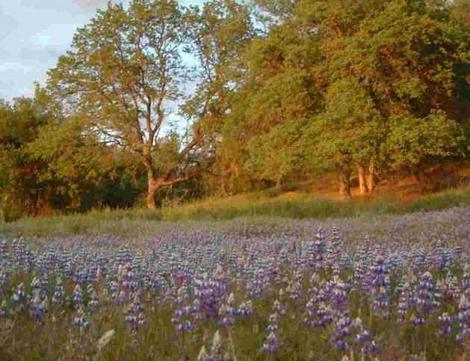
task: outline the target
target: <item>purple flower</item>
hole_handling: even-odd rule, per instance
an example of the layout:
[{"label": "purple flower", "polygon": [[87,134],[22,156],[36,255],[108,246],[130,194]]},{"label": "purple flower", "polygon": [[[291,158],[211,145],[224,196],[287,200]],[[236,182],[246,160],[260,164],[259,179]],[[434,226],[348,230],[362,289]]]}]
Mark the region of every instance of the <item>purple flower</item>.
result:
[{"label": "purple flower", "polygon": [[441,325],[440,328],[440,333],[443,334],[450,334],[452,331],[452,327],[451,327],[453,322],[452,319],[447,312],[445,312],[438,318],[439,320]]},{"label": "purple flower", "polygon": [[275,332],[271,331],[266,338],[265,342],[263,344],[262,349],[264,352],[272,354],[277,352],[279,348],[279,341],[278,337]]},{"label": "purple flower", "polygon": [[99,306],[99,301],[98,296],[95,290],[91,284],[90,283],[87,287],[88,303],[87,305],[89,310],[92,311],[96,311]]},{"label": "purple flower", "polygon": [[351,334],[350,325],[351,327],[351,321],[349,317],[340,317],[335,321],[332,335],[330,341],[333,346],[339,350],[343,351],[349,349],[349,345],[347,339]]},{"label": "purple flower", "polygon": [[52,302],[54,305],[59,307],[63,305],[65,301],[65,290],[63,286],[62,279],[59,277],[57,277],[55,290],[52,298]]},{"label": "purple flower", "polygon": [[73,320],[73,325],[79,328],[81,332],[84,331],[88,330],[90,327],[90,323],[88,320],[82,307],[80,306],[77,310],[76,315]]},{"label": "purple flower", "polygon": [[83,296],[83,292],[79,284],[76,284],[73,291],[72,297],[73,303],[76,309],[78,309],[83,306],[84,297]]},{"label": "purple flower", "polygon": [[458,333],[456,337],[457,341],[461,342],[470,338],[470,299],[463,293],[459,301],[458,308],[458,313],[457,318],[459,325],[459,329]]},{"label": "purple flower", "polygon": [[20,312],[25,308],[26,294],[25,290],[24,285],[23,283],[20,283],[16,288],[11,298],[12,305],[15,307],[16,312]]},{"label": "purple flower", "polygon": [[132,332],[134,333],[141,328],[146,325],[145,318],[143,312],[143,307],[141,303],[139,298],[139,294],[136,294],[133,300],[126,309],[125,314],[125,320],[130,327]]},{"label": "purple flower", "polygon": [[414,321],[413,321],[415,325],[420,325],[424,323],[428,315],[434,312],[440,304],[438,299],[439,295],[434,285],[433,278],[430,272],[426,272],[422,274],[422,275],[416,288],[414,299],[417,314],[415,316]]},{"label": "purple flower", "polygon": [[43,317],[44,317],[48,310],[48,299],[46,295],[42,300],[39,295],[38,293],[30,302],[30,313],[32,317],[38,321],[42,321]]}]

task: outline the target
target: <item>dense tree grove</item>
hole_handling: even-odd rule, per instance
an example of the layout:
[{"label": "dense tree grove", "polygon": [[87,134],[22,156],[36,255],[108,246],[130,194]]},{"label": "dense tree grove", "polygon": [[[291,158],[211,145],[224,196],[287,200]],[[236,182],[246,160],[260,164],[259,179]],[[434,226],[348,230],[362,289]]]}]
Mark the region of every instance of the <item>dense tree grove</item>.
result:
[{"label": "dense tree grove", "polygon": [[339,191],[344,198],[351,197],[351,179],[357,176],[361,193],[373,192],[378,180],[393,172],[417,173],[429,164],[467,157],[469,150],[470,112],[470,3],[466,0],[253,0],[249,2],[230,0],[208,0],[203,6],[181,7],[176,0],[133,0],[128,7],[111,3],[76,33],[70,49],[50,71],[47,83],[43,88],[38,86],[34,97],[0,102],[0,207],[2,218],[10,219],[23,214],[35,215],[58,211],[81,211],[96,207],[126,207],[145,203],[150,208],[156,208],[165,197],[193,197],[216,192],[232,193],[308,179],[327,173],[337,175]]}]

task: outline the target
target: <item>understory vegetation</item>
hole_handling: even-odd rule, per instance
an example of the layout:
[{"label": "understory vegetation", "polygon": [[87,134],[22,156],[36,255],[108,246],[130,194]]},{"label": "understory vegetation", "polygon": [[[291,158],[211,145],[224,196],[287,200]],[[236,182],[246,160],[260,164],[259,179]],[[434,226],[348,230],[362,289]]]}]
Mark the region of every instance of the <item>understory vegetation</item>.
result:
[{"label": "understory vegetation", "polygon": [[75,235],[98,235],[102,234],[129,237],[140,234],[150,235],[154,232],[158,232],[161,228],[178,227],[186,221],[204,220],[210,222],[216,222],[242,218],[256,220],[265,220],[281,218],[301,219],[306,218],[324,219],[345,218],[367,218],[388,215],[441,210],[470,205],[470,187],[457,190],[450,190],[433,195],[429,195],[412,202],[407,203],[387,195],[374,200],[335,201],[317,198],[311,195],[300,194],[293,198],[285,198],[281,196],[265,195],[258,193],[248,194],[226,198],[215,198],[183,205],[167,206],[157,210],[138,209],[120,210],[97,210],[82,214],[47,217],[31,217],[0,225],[0,233],[8,234],[12,236],[40,237]]}]

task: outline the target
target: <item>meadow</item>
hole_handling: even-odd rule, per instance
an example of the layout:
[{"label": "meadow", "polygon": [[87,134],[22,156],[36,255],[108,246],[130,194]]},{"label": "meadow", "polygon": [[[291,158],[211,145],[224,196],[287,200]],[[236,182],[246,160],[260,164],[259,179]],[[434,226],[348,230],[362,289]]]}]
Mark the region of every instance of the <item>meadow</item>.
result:
[{"label": "meadow", "polygon": [[242,194],[229,197],[210,197],[185,203],[167,203],[157,210],[151,210],[139,208],[94,210],[86,213],[60,214],[47,217],[25,217],[13,222],[0,222],[0,233],[35,238],[39,237],[79,235],[97,236],[103,234],[133,239],[137,236],[151,237],[166,227],[173,228],[173,222],[179,222],[178,228],[200,221],[217,225],[233,219],[276,219],[273,223],[278,223],[278,219],[305,219],[312,218],[325,220],[335,218],[368,218],[380,215],[394,215],[441,210],[456,207],[470,206],[470,187],[464,183],[461,187],[448,189],[440,192],[425,194],[410,202],[404,202],[397,194],[397,190],[380,190],[381,195],[374,198],[360,197],[345,201],[330,199],[306,192],[279,192],[273,189]]},{"label": "meadow", "polygon": [[470,353],[470,207],[464,204],[443,210],[385,215],[368,213],[346,218],[291,218],[269,216],[245,217],[228,220],[182,220],[175,222],[137,218],[108,219],[91,227],[88,233],[68,227],[52,232],[61,221],[50,219],[36,220],[42,225],[49,222],[49,226],[18,238],[13,226],[4,232],[0,246],[0,360],[235,360],[469,360]]},{"label": "meadow", "polygon": [[134,0],[0,1],[0,286],[0,361],[470,361],[470,0]]}]

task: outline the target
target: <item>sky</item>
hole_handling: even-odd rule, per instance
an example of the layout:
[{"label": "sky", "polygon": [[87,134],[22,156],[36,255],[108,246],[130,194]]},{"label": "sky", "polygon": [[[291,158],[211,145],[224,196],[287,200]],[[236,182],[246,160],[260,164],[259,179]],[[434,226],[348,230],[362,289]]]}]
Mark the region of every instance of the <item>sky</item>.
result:
[{"label": "sky", "polygon": [[[56,64],[58,57],[66,52],[71,43],[76,28],[87,24],[96,12],[97,8],[106,6],[108,0],[0,0],[0,98],[10,100],[15,97],[33,95],[33,82],[44,83],[47,76],[47,71]],[[179,0],[184,5],[200,3],[203,0]]]}]

